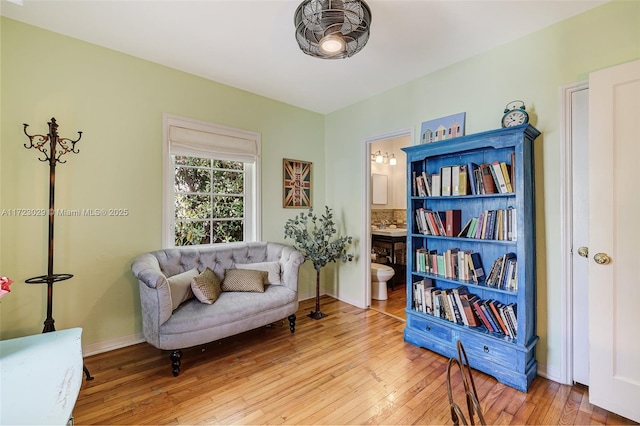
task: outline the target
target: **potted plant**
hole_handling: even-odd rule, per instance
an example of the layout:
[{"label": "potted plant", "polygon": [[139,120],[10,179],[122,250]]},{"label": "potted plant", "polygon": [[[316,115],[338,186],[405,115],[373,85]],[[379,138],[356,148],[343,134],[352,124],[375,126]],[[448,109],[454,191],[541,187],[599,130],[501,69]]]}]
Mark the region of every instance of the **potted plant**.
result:
[{"label": "potted plant", "polygon": [[304,255],[308,259],[312,261],[316,272],[316,291],[315,310],[308,315],[314,319],[320,319],[328,316],[320,311],[320,271],[328,262],[335,262],[339,259],[345,262],[353,260],[353,255],[346,252],[346,248],[352,241],[352,237],[348,236],[333,238],[338,233],[333,218],[333,211],[325,205],[325,213],[320,216],[315,215],[312,207],[308,212],[303,212],[291,219],[287,220],[284,228],[285,238],[291,238],[295,242],[293,247]]}]

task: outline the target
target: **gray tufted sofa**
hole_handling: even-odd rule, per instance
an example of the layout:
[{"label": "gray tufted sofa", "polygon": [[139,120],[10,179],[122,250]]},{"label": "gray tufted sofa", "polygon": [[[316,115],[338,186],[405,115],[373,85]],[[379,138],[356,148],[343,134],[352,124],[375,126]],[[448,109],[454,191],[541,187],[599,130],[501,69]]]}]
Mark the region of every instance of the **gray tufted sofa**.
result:
[{"label": "gray tufted sofa", "polygon": [[[239,242],[200,247],[164,249],[140,255],[132,262],[132,271],[138,280],[141,301],[143,332],[148,343],[160,349],[172,351],[171,356],[173,375],[179,375],[182,354],[181,349],[203,344],[263,326],[288,317],[291,333],[295,330],[295,313],[298,308],[298,268],[305,260],[303,255],[291,247],[279,243],[261,242]],[[195,268],[201,272],[208,267],[222,280],[226,269],[234,269],[236,264],[260,263],[261,262],[280,262],[280,284],[267,285],[264,293],[248,292],[223,292],[213,304],[204,304],[195,299],[188,300],[173,310],[168,278]]]}]

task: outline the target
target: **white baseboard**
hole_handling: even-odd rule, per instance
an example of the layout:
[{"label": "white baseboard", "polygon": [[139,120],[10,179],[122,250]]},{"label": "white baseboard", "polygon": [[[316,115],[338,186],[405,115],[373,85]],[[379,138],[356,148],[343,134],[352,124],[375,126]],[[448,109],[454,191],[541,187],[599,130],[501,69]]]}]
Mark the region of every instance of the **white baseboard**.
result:
[{"label": "white baseboard", "polygon": [[83,357],[94,355],[125,347],[144,342],[146,341],[143,336],[143,332],[140,332],[135,334],[102,341],[86,345],[83,345],[82,349],[83,353]]},{"label": "white baseboard", "polygon": [[315,297],[315,290],[314,292],[304,293],[304,294],[299,292],[298,295],[298,301],[301,302],[310,299],[314,299]]},{"label": "white baseboard", "polygon": [[356,300],[351,300],[344,297],[338,297],[337,295],[330,293],[325,293],[328,295],[336,299],[362,309],[366,309],[367,307],[365,306],[363,307],[360,301]]},{"label": "white baseboard", "polygon": [[540,364],[539,362],[537,370],[537,375],[549,380],[562,384],[569,384],[567,383],[563,383],[562,377],[560,369],[551,368],[545,364]]}]

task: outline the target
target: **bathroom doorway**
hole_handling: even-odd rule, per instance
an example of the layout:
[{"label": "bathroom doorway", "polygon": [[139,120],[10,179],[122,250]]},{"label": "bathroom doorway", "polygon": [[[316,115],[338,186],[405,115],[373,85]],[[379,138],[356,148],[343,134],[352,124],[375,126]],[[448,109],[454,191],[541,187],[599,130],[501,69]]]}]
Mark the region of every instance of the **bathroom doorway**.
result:
[{"label": "bathroom doorway", "polygon": [[[363,235],[368,243],[363,245],[362,261],[367,307],[405,321],[404,310],[406,306],[406,173],[406,157],[401,148],[413,145],[414,129],[403,129],[392,133],[373,136],[364,140],[363,150],[366,163],[364,168],[363,185],[366,194],[363,206]],[[372,268],[372,262],[393,270],[393,276],[386,284],[386,295],[380,290],[380,286],[377,282],[377,268]]]}]

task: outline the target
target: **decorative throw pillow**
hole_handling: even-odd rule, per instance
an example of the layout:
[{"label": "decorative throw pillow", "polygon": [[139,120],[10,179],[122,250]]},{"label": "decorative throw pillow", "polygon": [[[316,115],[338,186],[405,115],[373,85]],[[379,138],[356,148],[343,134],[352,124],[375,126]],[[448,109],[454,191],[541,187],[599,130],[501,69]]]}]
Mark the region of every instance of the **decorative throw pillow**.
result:
[{"label": "decorative throw pillow", "polygon": [[172,276],[168,280],[172,303],[172,309],[174,310],[182,303],[194,297],[194,295],[191,289],[191,282],[192,278],[198,276],[199,273],[196,267],[180,274]]},{"label": "decorative throw pillow", "polygon": [[191,280],[191,288],[196,298],[201,302],[207,304],[213,304],[218,298],[221,292],[221,284],[219,279],[215,273],[211,269],[207,267],[203,272]]},{"label": "decorative throw pillow", "polygon": [[267,278],[268,273],[264,271],[248,270],[238,269],[229,269],[225,271],[225,277],[222,283],[222,291],[251,292],[264,292],[264,283]]},{"label": "decorative throw pillow", "polygon": [[236,263],[235,266],[236,269],[254,270],[261,271],[266,271],[268,274],[267,278],[263,284],[281,284],[281,271],[279,262],[259,262],[261,263],[241,264]]}]

